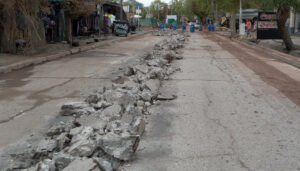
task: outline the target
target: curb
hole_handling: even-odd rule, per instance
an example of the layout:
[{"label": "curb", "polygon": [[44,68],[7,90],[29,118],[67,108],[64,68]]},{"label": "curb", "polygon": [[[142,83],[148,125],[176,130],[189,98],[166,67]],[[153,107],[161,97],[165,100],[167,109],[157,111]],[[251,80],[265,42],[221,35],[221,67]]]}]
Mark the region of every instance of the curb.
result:
[{"label": "curb", "polygon": [[133,35],[129,37],[123,37],[115,39],[109,40],[103,40],[105,41],[95,43],[91,45],[87,45],[80,47],[76,48],[72,48],[68,50],[61,51],[56,54],[54,54],[42,57],[37,57],[33,59],[29,59],[19,62],[5,66],[0,67],[0,74],[7,73],[17,70],[34,65],[36,65],[55,60],[68,56],[81,53],[81,52],[85,52],[96,48],[102,46],[106,46],[112,44],[110,43],[115,43],[121,40],[126,40],[131,38],[136,37],[142,36],[149,33],[151,31],[145,31],[145,32],[138,34]]}]

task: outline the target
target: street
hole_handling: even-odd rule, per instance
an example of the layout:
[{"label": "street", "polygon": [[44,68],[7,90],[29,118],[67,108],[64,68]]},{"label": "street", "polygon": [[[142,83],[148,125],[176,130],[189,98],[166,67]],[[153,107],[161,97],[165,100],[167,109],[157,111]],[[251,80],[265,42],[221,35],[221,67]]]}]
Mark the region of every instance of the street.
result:
[{"label": "street", "polygon": [[[164,102],[160,105],[152,108],[153,113],[149,118],[149,123],[147,131],[134,161],[124,166],[121,170],[132,171],[149,170],[164,171],[168,170],[205,171],[218,171],[222,170],[235,171],[246,170],[251,171],[300,170],[300,135],[299,130],[300,126],[299,91],[300,70],[290,66],[284,68],[288,75],[278,71],[272,74],[280,73],[282,81],[289,80],[298,84],[283,86],[275,77],[263,78],[277,82],[281,89],[299,85],[289,99],[273,86],[262,80],[259,76],[276,70],[261,61],[268,61],[280,67],[274,60],[262,58],[261,60],[251,58],[263,65],[264,73],[256,74],[251,67],[251,63],[246,63],[247,67],[237,59],[243,56],[235,56],[231,54],[244,54],[251,53],[258,57],[259,52],[252,51],[239,45],[230,52],[222,46],[224,42],[219,40],[219,44],[206,38],[207,35],[192,34],[192,36],[184,49],[184,60],[178,62],[183,72],[175,74],[173,79],[164,83],[162,91],[171,91],[178,95],[178,99],[170,102]],[[227,39],[227,47],[232,46]],[[294,99],[295,104],[290,99]],[[285,92],[290,91],[286,88]]]},{"label": "street", "polygon": [[103,87],[111,85],[111,80],[120,72],[118,68],[130,63],[134,63],[137,57],[142,55],[147,50],[152,48],[154,43],[161,39],[158,37],[145,36],[145,37],[136,38],[123,41],[83,53],[40,65],[24,69],[14,72],[0,75],[0,106],[1,110],[0,121],[0,137],[6,137],[0,139],[0,148],[4,148],[9,145],[19,140],[33,132],[41,131],[47,129],[51,122],[55,121],[55,117],[57,116],[60,109],[60,105],[66,101],[83,99],[94,91]]},{"label": "street", "polygon": [[[181,71],[174,74],[171,79],[162,81],[162,86],[160,90],[161,94],[173,94],[177,96],[176,100],[163,101],[149,107],[150,115],[146,115],[146,130],[132,161],[126,162],[118,169],[122,171],[219,171],[275,171],[300,170],[300,69],[267,57],[273,54],[244,46],[224,38],[214,33],[191,33],[182,51],[183,60],[174,60],[172,65],[179,66]],[[91,93],[102,88],[111,86],[113,79],[122,73],[122,68],[135,64],[141,56],[153,49],[154,45],[167,37],[148,34],[143,36],[125,40],[99,48],[50,62],[5,74],[0,75],[0,149],[4,150],[14,144],[19,143],[33,134],[43,133],[55,122],[62,104],[71,101],[82,100]]]}]

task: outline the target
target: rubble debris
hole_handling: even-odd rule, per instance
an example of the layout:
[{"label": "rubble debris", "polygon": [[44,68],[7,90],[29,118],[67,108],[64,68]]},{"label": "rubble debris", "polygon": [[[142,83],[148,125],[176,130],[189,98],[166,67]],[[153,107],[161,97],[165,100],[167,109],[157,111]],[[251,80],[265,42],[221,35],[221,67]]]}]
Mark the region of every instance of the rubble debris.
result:
[{"label": "rubble debris", "polygon": [[127,67],[125,70],[124,75],[127,76],[131,76],[135,74],[134,69],[131,67]]},{"label": "rubble debris", "polygon": [[161,84],[160,80],[155,79],[151,79],[149,80],[144,83],[144,87],[149,90],[154,94],[157,95],[159,93],[159,89],[161,85]]},{"label": "rubble debris", "polygon": [[98,93],[94,93],[94,94],[89,95],[85,100],[86,103],[91,104],[97,104],[99,100],[100,102],[101,98],[101,96],[100,98]]},{"label": "rubble debris", "polygon": [[112,163],[107,160],[103,158],[94,158],[94,162],[96,162],[101,171],[114,171],[114,169],[112,165]]},{"label": "rubble debris", "polygon": [[60,114],[64,116],[72,116],[78,117],[82,115],[87,115],[95,112],[95,109],[88,104],[89,103],[81,102],[70,102],[63,105],[62,105],[61,109]]},{"label": "rubble debris", "polygon": [[61,134],[56,138],[56,142],[59,150],[63,150],[64,148],[70,141],[69,136],[68,138],[67,133],[63,133]]},{"label": "rubble debris", "polygon": [[90,139],[80,139],[82,140],[78,141],[71,146],[68,151],[69,154],[73,156],[86,157],[91,156],[96,148],[96,144],[94,140]]},{"label": "rubble debris", "polygon": [[41,161],[38,165],[37,171],[56,171],[56,169],[55,162],[49,159],[44,159],[46,160]]},{"label": "rubble debris", "polygon": [[66,167],[73,161],[75,160],[75,157],[73,157],[70,155],[63,153],[57,153],[59,154],[54,154],[53,160],[54,160],[56,168],[59,171],[61,171]]},{"label": "rubble debris", "polygon": [[49,136],[53,136],[58,135],[64,132],[69,132],[74,126],[75,125],[71,122],[67,123],[61,121],[61,122],[58,123],[53,125],[52,127],[48,129],[46,135]]},{"label": "rubble debris", "polygon": [[35,158],[37,158],[41,156],[47,156],[48,154],[49,153],[55,151],[57,147],[57,142],[55,140],[49,139],[43,139],[38,145],[35,151]]},{"label": "rubble debris", "polygon": [[91,158],[79,158],[77,159],[70,163],[71,164],[67,166],[67,167],[62,170],[64,171],[101,171],[96,162]]},{"label": "rubble debris", "polygon": [[145,130],[146,124],[146,123],[142,116],[138,116],[136,117],[135,117],[131,124],[131,128],[134,133],[140,136],[142,136]]},{"label": "rubble debris", "polygon": [[121,118],[122,108],[119,104],[115,104],[109,107],[107,107],[107,108],[100,112],[99,113],[99,117],[103,118],[103,120],[107,121],[111,121]]},{"label": "rubble debris", "polygon": [[112,132],[109,132],[109,133],[98,139],[97,142],[98,146],[104,151],[111,156],[124,161],[128,161],[131,160],[134,153],[137,149],[140,140],[139,136],[133,135],[128,134],[130,133],[124,133],[120,135],[116,134]]},{"label": "rubble debris", "polygon": [[153,33],[159,36],[167,36],[164,40],[159,43],[155,44],[154,49],[142,56],[140,62],[134,65],[123,68],[125,69],[120,68],[118,72],[123,72],[123,76],[118,76],[112,80],[112,88],[108,88],[104,87],[103,90],[97,90],[86,98],[83,102],[71,102],[63,104],[60,113],[61,117],[70,116],[75,117],[72,122],[60,122],[55,124],[46,132],[47,138],[41,140],[37,146],[32,147],[33,150],[12,156],[13,160],[12,169],[25,169],[29,171],[110,171],[117,170],[122,161],[130,161],[137,149],[142,135],[145,131],[147,115],[151,114],[149,110],[152,105],[159,105],[160,101],[177,99],[177,95],[168,95],[165,93],[160,93],[161,80],[170,79],[173,73],[181,69],[170,64],[173,61],[182,59],[180,48],[184,47],[184,43],[188,35],[172,31],[158,31]]}]

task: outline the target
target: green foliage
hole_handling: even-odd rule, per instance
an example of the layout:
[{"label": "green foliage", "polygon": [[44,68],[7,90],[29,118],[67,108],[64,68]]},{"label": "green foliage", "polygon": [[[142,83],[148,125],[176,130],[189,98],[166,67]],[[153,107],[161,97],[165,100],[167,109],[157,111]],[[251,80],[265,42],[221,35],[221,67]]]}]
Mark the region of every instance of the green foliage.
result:
[{"label": "green foliage", "polygon": [[160,20],[164,19],[166,17],[164,16],[168,14],[168,5],[160,0],[154,0],[151,4],[149,8],[150,12],[157,18]]},{"label": "green foliage", "polygon": [[300,1],[298,0],[252,0],[253,4],[254,4],[261,8],[259,9],[269,10],[281,8],[288,8],[293,7],[295,9],[299,10],[300,8]]}]

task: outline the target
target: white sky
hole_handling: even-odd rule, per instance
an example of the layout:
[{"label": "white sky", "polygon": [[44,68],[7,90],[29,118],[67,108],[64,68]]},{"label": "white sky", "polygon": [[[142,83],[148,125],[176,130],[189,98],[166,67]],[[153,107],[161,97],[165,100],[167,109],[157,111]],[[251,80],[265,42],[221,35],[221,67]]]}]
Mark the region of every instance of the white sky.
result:
[{"label": "white sky", "polygon": [[[145,7],[150,6],[151,2],[155,0],[136,0],[139,2],[143,3]],[[168,3],[171,1],[169,0],[160,0],[167,3]]]}]

